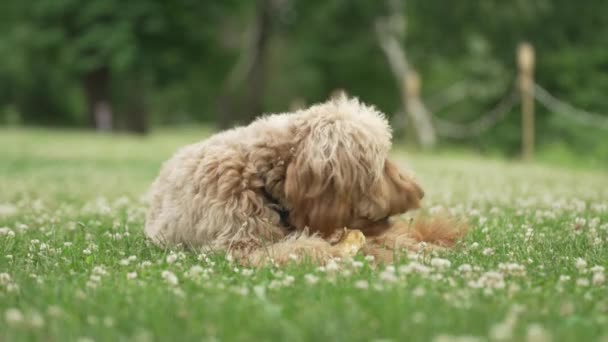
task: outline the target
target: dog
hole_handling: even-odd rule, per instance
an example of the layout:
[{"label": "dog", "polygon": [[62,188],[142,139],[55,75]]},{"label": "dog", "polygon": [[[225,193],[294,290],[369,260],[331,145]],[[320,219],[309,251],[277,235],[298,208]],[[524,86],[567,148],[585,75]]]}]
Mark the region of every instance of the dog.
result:
[{"label": "dog", "polygon": [[[323,263],[332,258],[352,256],[360,250],[379,255],[378,249],[410,248],[425,237],[416,238],[409,227],[394,224],[391,217],[419,208],[424,192],[412,176],[402,171],[388,158],[392,137],[391,129],[385,115],[355,98],[341,96],[292,113],[273,114],[260,117],[247,126],[234,128],[214,135],[205,140],[182,148],[162,166],[160,173],[150,188],[150,204],[145,226],[145,235],[158,246],[180,245],[226,252],[244,264],[261,265],[271,262],[281,264],[296,259]],[[425,235],[440,235],[435,241],[445,240],[447,245],[453,242],[453,229],[441,228]]]}]

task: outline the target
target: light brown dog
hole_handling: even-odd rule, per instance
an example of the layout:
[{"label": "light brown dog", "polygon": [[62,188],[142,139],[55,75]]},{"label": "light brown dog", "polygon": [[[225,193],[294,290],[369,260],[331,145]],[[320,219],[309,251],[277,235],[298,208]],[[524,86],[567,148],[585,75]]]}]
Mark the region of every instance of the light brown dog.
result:
[{"label": "light brown dog", "polygon": [[[387,158],[391,143],[391,131],[385,116],[372,107],[362,104],[358,100],[341,97],[297,112],[265,116],[248,125],[219,133],[206,140],[180,149],[162,168],[150,191],[150,207],[145,228],[146,235],[158,245],[181,245],[227,252],[242,262],[258,265],[271,261],[282,263],[295,259],[308,258],[321,263],[333,257],[351,256],[364,246],[367,235],[368,242],[364,249],[371,253],[377,247],[384,250],[413,246],[415,242],[425,240],[425,236],[416,236],[409,226],[391,224],[390,217],[419,207],[423,192],[419,185]],[[441,234],[433,232],[439,242],[454,229],[441,226]],[[345,227],[352,230],[341,236]]]}]

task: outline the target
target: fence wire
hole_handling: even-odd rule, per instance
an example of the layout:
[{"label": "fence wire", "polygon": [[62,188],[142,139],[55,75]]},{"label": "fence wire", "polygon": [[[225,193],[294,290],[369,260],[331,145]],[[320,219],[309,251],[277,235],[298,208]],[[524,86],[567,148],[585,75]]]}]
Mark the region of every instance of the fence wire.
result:
[{"label": "fence wire", "polygon": [[428,103],[429,109],[432,112],[437,112],[441,111],[450,106],[456,103],[461,101],[467,97],[468,90],[466,81],[461,81],[451,85],[439,92],[424,100],[424,103]]},{"label": "fence wire", "polygon": [[[456,139],[464,139],[477,136],[487,131],[505,119],[512,110],[519,103],[520,97],[518,86],[512,86],[510,92],[492,109],[473,121],[465,123],[451,121],[446,119],[437,117],[433,113],[437,112],[451,105],[460,101],[466,97],[466,89],[463,82],[459,82],[454,84],[432,98],[433,101],[429,101],[430,112],[437,134],[444,137]],[[550,93],[539,84],[535,83],[532,91],[535,99],[550,111],[555,114],[582,125],[608,130],[608,116],[606,116],[577,108],[572,105],[557,98]]]},{"label": "fence wire", "polygon": [[440,118],[433,115],[433,121],[438,134],[445,137],[457,139],[463,139],[480,135],[505,119],[509,113],[519,101],[519,94],[516,87],[511,87],[511,91],[492,109],[480,117],[471,122],[465,123],[459,123]]},{"label": "fence wire", "polygon": [[558,99],[541,86],[535,83],[533,91],[535,99],[537,100],[552,112],[563,117],[584,125],[596,127],[602,129],[608,130],[608,117],[599,114],[576,108],[572,105]]}]

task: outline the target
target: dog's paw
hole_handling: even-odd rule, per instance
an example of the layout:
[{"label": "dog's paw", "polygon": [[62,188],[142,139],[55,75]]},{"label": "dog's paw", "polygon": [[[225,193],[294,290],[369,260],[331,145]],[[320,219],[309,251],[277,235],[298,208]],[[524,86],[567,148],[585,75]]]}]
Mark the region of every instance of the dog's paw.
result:
[{"label": "dog's paw", "polygon": [[362,249],[366,242],[366,239],[363,233],[359,230],[346,230],[346,231],[341,241],[337,243],[334,247],[340,257],[353,257]]}]

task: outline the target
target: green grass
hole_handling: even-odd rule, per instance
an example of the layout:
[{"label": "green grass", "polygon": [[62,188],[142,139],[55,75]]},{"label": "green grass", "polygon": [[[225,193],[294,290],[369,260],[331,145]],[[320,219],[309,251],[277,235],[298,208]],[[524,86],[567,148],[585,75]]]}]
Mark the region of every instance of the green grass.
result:
[{"label": "green grass", "polygon": [[608,281],[602,281],[608,267],[608,175],[600,171],[560,168],[469,157],[410,155],[397,151],[394,157],[409,164],[421,180],[427,193],[426,210],[442,206],[471,219],[472,232],[453,250],[439,255],[404,255],[402,261],[391,267],[375,267],[361,256],[354,262],[342,262],[324,269],[312,265],[290,266],[283,269],[245,270],[219,256],[158,249],[147,244],[142,233],[145,208],[140,200],[162,163],[177,147],[205,136],[205,131],[164,131],[145,138],[36,130],[4,130],[0,130],[0,228],[0,302],[0,341],[42,340],[47,341],[93,340],[97,341],[232,340],[334,341],[407,340],[447,341],[466,336],[479,340],[586,341],[608,338]]}]

